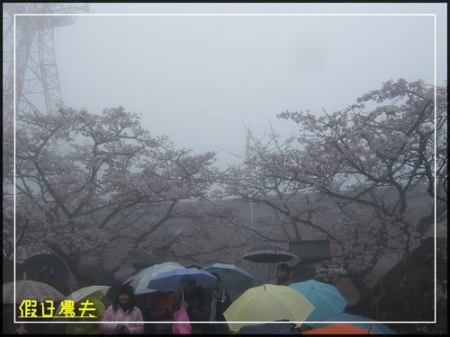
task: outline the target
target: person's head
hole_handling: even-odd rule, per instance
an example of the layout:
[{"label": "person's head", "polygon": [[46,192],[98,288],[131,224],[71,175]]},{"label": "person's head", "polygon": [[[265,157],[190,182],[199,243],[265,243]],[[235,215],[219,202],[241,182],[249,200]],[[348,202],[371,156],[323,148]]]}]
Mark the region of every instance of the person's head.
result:
[{"label": "person's head", "polygon": [[220,288],[220,282],[221,280],[220,275],[214,272],[210,273],[217,278],[216,279],[213,284],[212,284],[210,288],[214,290],[219,290]]},{"label": "person's head", "polygon": [[117,311],[117,306],[121,306],[125,312],[126,311],[130,309],[131,309],[135,306],[136,302],[136,300],[133,287],[127,284],[126,285],[122,285],[118,291],[116,299],[114,303],[114,307]]},{"label": "person's head", "polygon": [[277,275],[276,275],[279,280],[282,279],[282,280],[289,279],[290,277],[291,270],[288,264],[284,263],[283,263],[279,265],[278,264],[277,271]]},{"label": "person's head", "polygon": [[187,275],[182,278],[180,282],[180,287],[184,292],[186,294],[191,294],[196,289],[197,285],[196,281],[195,280],[192,276]]}]

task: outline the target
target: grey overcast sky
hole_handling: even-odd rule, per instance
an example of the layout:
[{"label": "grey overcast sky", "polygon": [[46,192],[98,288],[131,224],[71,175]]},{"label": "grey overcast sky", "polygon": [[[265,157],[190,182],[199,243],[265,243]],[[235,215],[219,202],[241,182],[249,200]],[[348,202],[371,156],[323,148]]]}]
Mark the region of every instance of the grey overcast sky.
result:
[{"label": "grey overcast sky", "polygon": [[[383,81],[401,78],[411,81],[422,79],[428,83],[442,85],[447,76],[447,4],[299,4],[159,4],[91,3],[88,15],[76,17],[75,24],[55,29],[55,49],[64,104],[77,109],[85,108],[90,112],[99,113],[105,108],[124,106],[126,110],[141,113],[143,125],[155,136],[166,135],[179,147],[192,149],[197,153],[213,150],[218,152],[218,165],[222,168],[239,161],[228,152],[244,157],[246,139],[245,126],[250,127],[259,136],[268,131],[270,123],[283,135],[288,135],[295,126],[292,122],[277,120],[276,115],[282,111],[307,110],[319,113],[324,109],[330,112],[346,107],[367,91],[379,88]],[[123,16],[127,14],[164,14],[212,14],[272,14],[268,16]],[[275,14],[317,14],[313,16],[275,16]],[[379,16],[347,16],[343,14],[386,14]],[[437,75],[435,79],[435,37],[437,54]],[[113,16],[101,16],[97,14],[118,14]],[[409,14],[400,17],[390,14]]]}]

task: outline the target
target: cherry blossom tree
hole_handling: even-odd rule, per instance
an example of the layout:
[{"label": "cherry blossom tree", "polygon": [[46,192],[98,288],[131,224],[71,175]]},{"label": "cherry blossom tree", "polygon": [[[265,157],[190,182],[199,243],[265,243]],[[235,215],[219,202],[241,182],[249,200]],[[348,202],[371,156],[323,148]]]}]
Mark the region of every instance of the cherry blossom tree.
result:
[{"label": "cherry blossom tree", "polygon": [[[360,293],[365,293],[367,279],[382,256],[394,252],[400,255],[409,254],[416,248],[435,222],[446,218],[447,202],[447,150],[446,145],[447,103],[447,87],[434,88],[420,80],[413,82],[401,80],[383,82],[381,89],[371,91],[358,99],[356,104],[330,114],[324,112],[320,117],[307,111],[283,112],[277,117],[298,123],[298,131],[283,141],[275,131],[259,140],[252,135],[253,143],[245,165],[233,168],[224,182],[226,193],[269,206],[274,213],[272,239],[296,240],[321,236],[330,239],[333,244],[335,258],[327,272],[337,272],[350,278]],[[417,195],[421,195],[421,204],[416,205]]]},{"label": "cherry blossom tree", "polygon": [[[120,258],[115,261],[117,266],[131,254],[145,248],[153,233],[162,228],[186,209],[183,201],[194,201],[208,198],[209,191],[219,171],[214,167],[215,153],[194,154],[189,149],[178,149],[165,137],[153,137],[141,127],[139,115],[119,107],[104,110],[101,115],[65,108],[52,115],[44,115],[38,112],[17,116],[16,141],[16,211],[21,220],[20,226],[27,226],[25,235],[37,249],[50,249],[66,260],[75,273],[81,263],[89,259],[102,263],[115,248],[120,247]],[[13,176],[7,175],[6,193],[12,193]],[[9,152],[9,157],[13,158],[13,153]]]}]

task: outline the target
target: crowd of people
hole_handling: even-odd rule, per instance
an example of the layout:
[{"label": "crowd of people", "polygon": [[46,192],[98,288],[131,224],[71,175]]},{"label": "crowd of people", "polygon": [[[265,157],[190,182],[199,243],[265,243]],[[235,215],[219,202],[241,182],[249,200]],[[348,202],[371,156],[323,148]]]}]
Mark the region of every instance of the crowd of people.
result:
[{"label": "crowd of people", "polygon": [[[151,293],[141,307],[141,309],[137,306],[132,286],[123,285],[120,290],[116,302],[108,307],[100,325],[100,330],[104,332],[115,332],[129,334],[173,334],[173,322],[174,313],[179,309],[183,300],[191,325],[191,334],[226,334],[230,332],[227,324],[224,324],[225,318],[223,314],[232,302],[230,295],[220,287],[220,276],[215,273],[211,273],[217,278],[210,288],[203,288],[197,285],[195,279],[188,276],[184,277],[180,283],[180,292],[159,292]],[[287,264],[283,263],[277,267],[277,285],[288,285],[291,281],[291,273],[290,268]],[[136,323],[117,324],[109,324],[108,321],[136,321]],[[159,323],[139,323],[157,321]],[[194,323],[209,321],[210,323]]]},{"label": "crowd of people", "polygon": [[[218,274],[212,273],[216,278],[215,282],[208,288],[204,288],[196,284],[195,279],[190,276],[184,276],[181,281],[179,291],[162,292],[158,291],[146,294],[136,295],[132,286],[128,284],[121,285],[112,299],[90,296],[89,300],[95,304],[99,320],[97,324],[67,324],[64,330],[58,333],[70,334],[175,334],[173,321],[175,313],[180,309],[183,301],[190,324],[190,334],[228,334],[230,331],[223,314],[232,303],[230,294],[220,287],[221,278]],[[290,285],[290,267],[284,263],[277,267],[277,285]],[[34,333],[27,330],[24,324],[14,326],[14,334]],[[207,323],[195,323],[197,322],[209,322]]]},{"label": "crowd of people", "polygon": [[[223,313],[231,303],[230,295],[220,288],[220,275],[214,274],[217,279],[210,288],[203,288],[197,285],[195,279],[188,276],[182,279],[180,286],[181,291],[163,292],[150,293],[139,307],[133,288],[129,285],[124,285],[119,289],[116,300],[108,307],[99,324],[99,333],[135,334],[174,334],[172,320],[175,312],[179,310],[183,300],[191,326],[191,334],[224,334],[229,332],[227,324],[219,323],[225,321]],[[219,322],[215,324],[197,323],[206,321]],[[121,321],[125,323],[107,323]]]}]

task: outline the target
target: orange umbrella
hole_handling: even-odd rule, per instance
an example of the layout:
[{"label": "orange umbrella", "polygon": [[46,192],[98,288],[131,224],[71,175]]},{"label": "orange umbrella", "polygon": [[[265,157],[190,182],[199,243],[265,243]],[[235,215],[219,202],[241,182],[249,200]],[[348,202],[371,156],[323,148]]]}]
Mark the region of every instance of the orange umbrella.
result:
[{"label": "orange umbrella", "polygon": [[333,324],[318,328],[316,328],[302,332],[302,334],[372,334],[372,332],[367,329],[355,326],[351,324],[343,323],[345,324]]}]

